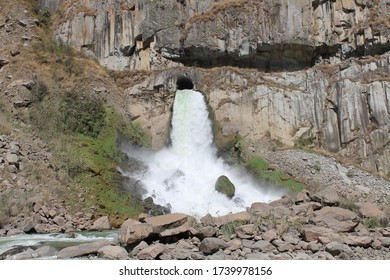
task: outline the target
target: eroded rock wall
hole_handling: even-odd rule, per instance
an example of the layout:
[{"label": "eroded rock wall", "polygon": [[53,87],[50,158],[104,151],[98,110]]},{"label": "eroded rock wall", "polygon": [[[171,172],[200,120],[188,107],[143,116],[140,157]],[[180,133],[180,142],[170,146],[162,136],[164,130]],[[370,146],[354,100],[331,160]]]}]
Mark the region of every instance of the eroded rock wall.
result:
[{"label": "eroded rock wall", "polygon": [[[207,0],[170,0],[164,1],[142,0],[107,0],[101,1],[76,0],[61,2],[61,17],[57,15],[55,37],[65,42],[88,50],[105,66],[112,69],[162,69],[180,64],[191,66],[211,67],[220,66],[240,66],[268,70],[298,70],[312,65],[317,60],[328,59],[335,56],[339,58],[351,56],[383,53],[389,48],[390,42],[389,2],[385,0],[366,1],[362,0],[330,0],[320,1],[294,0],[290,1],[242,0],[225,0],[221,1]],[[49,3],[53,1],[43,1]]]}]

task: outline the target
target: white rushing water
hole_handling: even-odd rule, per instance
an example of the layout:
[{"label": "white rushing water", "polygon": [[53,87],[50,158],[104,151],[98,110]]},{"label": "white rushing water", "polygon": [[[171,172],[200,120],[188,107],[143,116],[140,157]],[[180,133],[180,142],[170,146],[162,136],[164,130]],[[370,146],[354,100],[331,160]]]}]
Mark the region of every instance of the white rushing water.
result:
[{"label": "white rushing water", "polygon": [[[281,192],[267,190],[259,186],[253,178],[237,167],[231,167],[224,163],[222,159],[216,157],[216,149],[213,144],[212,125],[204,98],[202,94],[193,90],[178,90],[175,98],[172,121],[171,146],[154,154],[138,151],[128,150],[129,157],[134,157],[148,165],[148,171],[141,174],[132,174],[142,182],[146,189],[145,197],[152,196],[156,204],[169,205],[172,212],[179,212],[189,214],[196,217],[200,217],[209,213],[216,216],[234,212],[242,211],[254,202],[267,202],[281,197]],[[215,191],[215,183],[220,175],[226,175],[236,187],[235,195],[232,200]]]}]

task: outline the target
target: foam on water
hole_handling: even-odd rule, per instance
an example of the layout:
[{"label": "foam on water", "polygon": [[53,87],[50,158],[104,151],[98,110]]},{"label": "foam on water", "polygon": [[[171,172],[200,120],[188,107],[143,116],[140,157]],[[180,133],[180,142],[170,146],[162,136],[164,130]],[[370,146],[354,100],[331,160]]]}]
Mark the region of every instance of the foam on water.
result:
[{"label": "foam on water", "polygon": [[[169,205],[172,211],[186,213],[198,217],[204,216],[208,213],[215,215],[222,215],[232,212],[242,211],[252,203],[261,201],[266,202],[279,198],[283,194],[279,191],[270,191],[258,185],[253,178],[237,167],[231,167],[224,163],[222,159],[216,157],[216,149],[213,144],[212,125],[204,98],[202,94],[193,90],[178,90],[175,99],[172,119],[171,146],[154,154],[131,150],[128,153],[130,157],[134,157],[148,165],[148,171],[140,174],[132,174],[141,181],[146,189],[145,198],[151,196],[156,204]],[[232,181],[237,189],[233,200],[215,191],[214,187],[217,180],[220,175],[225,175]]]}]

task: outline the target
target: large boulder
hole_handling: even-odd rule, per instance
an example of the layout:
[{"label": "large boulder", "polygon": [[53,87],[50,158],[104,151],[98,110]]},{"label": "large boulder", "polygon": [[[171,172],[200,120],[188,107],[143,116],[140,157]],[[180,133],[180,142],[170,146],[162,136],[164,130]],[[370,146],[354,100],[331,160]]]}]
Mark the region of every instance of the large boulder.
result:
[{"label": "large boulder", "polygon": [[132,244],[141,241],[146,238],[153,232],[153,228],[152,225],[146,223],[141,223],[138,221],[130,219],[129,219],[124,222],[119,230],[118,234],[118,238],[119,242],[123,245]]},{"label": "large boulder", "polygon": [[148,224],[152,227],[152,229],[153,233],[157,233],[158,234],[168,229],[171,229],[176,228],[181,226],[188,221],[188,216],[185,214],[178,213],[174,213],[172,214],[162,215],[154,217],[147,218],[143,221]]},{"label": "large boulder", "polygon": [[60,259],[66,259],[78,257],[90,254],[96,253],[102,248],[106,246],[111,245],[111,241],[98,241],[96,242],[88,243],[75,246],[68,247],[63,249],[59,252],[58,251],[57,258]]},{"label": "large boulder", "polygon": [[315,211],[315,217],[313,220],[317,226],[326,226],[335,230],[339,232],[349,232],[353,230],[359,223],[359,219],[357,215],[353,212],[349,210],[337,207],[325,207],[320,210]]},{"label": "large boulder", "polygon": [[228,247],[229,247],[228,243],[218,238],[208,237],[209,238],[205,238],[201,243],[199,247],[200,251],[204,253],[206,255],[210,255],[216,253],[218,250],[227,248]]},{"label": "large boulder", "polygon": [[229,180],[229,178],[223,175],[217,179],[215,186],[215,190],[220,193],[225,195],[229,198],[231,198],[234,196],[235,192],[235,187],[233,183]]},{"label": "large boulder", "polygon": [[107,230],[111,229],[111,226],[109,220],[107,216],[103,216],[103,217],[97,219],[93,224],[90,229],[93,230],[101,231],[103,230]]},{"label": "large boulder", "polygon": [[129,259],[129,257],[128,253],[125,248],[118,246],[113,246],[109,245],[101,248],[98,250],[98,254],[100,258],[112,260],[125,260]]}]

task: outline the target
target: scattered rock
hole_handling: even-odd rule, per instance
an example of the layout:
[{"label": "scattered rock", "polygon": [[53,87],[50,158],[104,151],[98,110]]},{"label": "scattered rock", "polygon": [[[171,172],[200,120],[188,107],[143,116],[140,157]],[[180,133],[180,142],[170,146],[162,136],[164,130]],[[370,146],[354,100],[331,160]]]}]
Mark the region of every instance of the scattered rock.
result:
[{"label": "scattered rock", "polygon": [[270,252],[274,250],[275,249],[274,245],[273,245],[268,241],[264,240],[260,240],[256,242],[255,242],[252,247],[253,250],[257,250],[263,252]]},{"label": "scattered rock", "polygon": [[206,255],[210,255],[216,253],[218,250],[227,248],[228,246],[228,244],[224,241],[218,238],[208,237],[209,238],[205,238],[201,243],[199,247],[200,251],[204,253]]},{"label": "scattered rock", "polygon": [[311,225],[304,225],[302,229],[301,233],[303,237],[304,241],[308,242],[315,241],[319,241],[320,237],[324,237],[330,239],[328,240],[342,242],[342,239],[339,234],[336,233],[333,229],[322,227]]},{"label": "scattered rock", "polygon": [[132,244],[141,241],[149,236],[153,231],[153,225],[137,222],[139,221],[129,219],[124,222],[119,230],[118,234],[118,238],[119,242],[123,245]]},{"label": "scattered rock", "polygon": [[110,245],[109,246],[105,246],[101,248],[97,251],[100,258],[112,260],[125,260],[129,259],[129,257],[128,253],[123,247]]},{"label": "scattered rock", "polygon": [[38,257],[38,255],[33,249],[29,248],[25,251],[12,256],[7,257],[7,260],[25,260],[32,259]]},{"label": "scattered rock", "polygon": [[27,27],[28,25],[28,21],[26,20],[18,20],[18,24],[23,27]]},{"label": "scattered rock", "polygon": [[137,254],[137,258],[141,260],[153,260],[157,258],[158,256],[164,252],[165,248],[163,245],[159,244],[155,244],[155,245],[148,246],[148,247],[142,250]]},{"label": "scattered rock", "polygon": [[10,52],[10,54],[14,57],[20,54],[20,50],[18,49],[12,49]]},{"label": "scattered rock", "polygon": [[12,229],[8,230],[7,235],[7,236],[11,237],[10,236],[20,235],[21,234],[25,234],[25,233],[22,229],[18,229],[18,228],[16,229]]},{"label": "scattered rock", "polygon": [[112,228],[111,227],[108,216],[102,216],[104,217],[99,218],[92,224],[91,229],[92,230],[100,231],[104,230],[108,230]]},{"label": "scattered rock", "polygon": [[102,248],[106,246],[111,245],[111,241],[96,241],[98,242],[87,243],[76,246],[73,246],[65,248],[58,252],[57,257],[59,259],[66,259],[78,257],[94,253],[96,253]]},{"label": "scattered rock", "polygon": [[357,246],[361,247],[366,248],[370,246],[372,242],[372,238],[368,236],[359,236],[351,234],[347,234],[344,238],[344,243],[350,246]]},{"label": "scattered rock", "polygon": [[324,205],[329,206],[333,206],[338,204],[340,199],[336,188],[332,187],[329,187],[316,193],[311,197],[313,201],[318,202]]},{"label": "scattered rock", "polygon": [[359,210],[360,215],[364,218],[372,218],[381,219],[385,217],[385,213],[381,210],[375,204],[367,202],[362,204]]},{"label": "scattered rock", "polygon": [[159,216],[147,218],[143,221],[151,226],[152,226],[153,232],[154,233],[160,233],[167,229],[169,229],[176,228],[184,224],[188,220],[188,216],[185,214],[175,213],[173,214],[161,215]]},{"label": "scattered rock", "polygon": [[44,246],[35,250],[35,251],[38,255],[38,257],[42,257],[55,256],[57,252],[58,251],[54,248],[49,246]]},{"label": "scattered rock", "polygon": [[359,219],[357,215],[353,212],[349,210],[337,207],[325,207],[315,212],[315,217],[313,220],[317,226],[326,226],[339,232],[349,232],[353,230],[359,223]]}]

